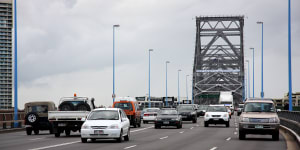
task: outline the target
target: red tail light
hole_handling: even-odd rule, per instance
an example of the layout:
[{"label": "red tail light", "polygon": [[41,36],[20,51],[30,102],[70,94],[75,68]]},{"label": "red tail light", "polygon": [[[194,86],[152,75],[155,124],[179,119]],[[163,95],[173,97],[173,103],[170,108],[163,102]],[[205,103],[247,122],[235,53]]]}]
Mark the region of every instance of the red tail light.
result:
[{"label": "red tail light", "polygon": [[144,114],[144,116],[149,116],[149,114]]}]

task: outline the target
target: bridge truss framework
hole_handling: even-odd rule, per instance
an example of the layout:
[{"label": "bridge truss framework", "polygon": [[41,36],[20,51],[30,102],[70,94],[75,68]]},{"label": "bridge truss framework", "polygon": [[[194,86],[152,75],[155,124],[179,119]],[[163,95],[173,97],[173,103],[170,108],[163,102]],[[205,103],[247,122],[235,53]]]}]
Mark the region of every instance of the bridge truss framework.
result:
[{"label": "bridge truss framework", "polygon": [[213,104],[217,103],[220,91],[232,91],[235,104],[241,102],[244,96],[244,47],[243,40],[244,16],[234,16],[232,17],[196,17],[196,41],[193,74],[193,96],[195,103],[202,104]]}]

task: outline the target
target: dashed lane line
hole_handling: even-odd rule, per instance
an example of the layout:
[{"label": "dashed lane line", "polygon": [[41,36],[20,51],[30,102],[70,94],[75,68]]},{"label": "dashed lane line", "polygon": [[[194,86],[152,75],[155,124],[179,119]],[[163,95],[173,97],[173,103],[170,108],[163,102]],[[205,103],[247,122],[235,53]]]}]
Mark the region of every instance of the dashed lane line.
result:
[{"label": "dashed lane line", "polygon": [[234,132],[235,136],[237,133],[238,132]]},{"label": "dashed lane line", "polygon": [[168,136],[164,136],[166,137],[162,137],[160,138],[161,140],[164,139],[168,138]]},{"label": "dashed lane line", "polygon": [[34,140],[32,141],[36,140],[45,139],[45,137],[41,138],[37,138],[31,139],[28,140]]},{"label": "dashed lane line", "polygon": [[209,150],[216,150],[217,148],[218,147],[214,147]]},{"label": "dashed lane line", "polygon": [[180,131],[182,132],[178,132],[180,133],[184,133],[184,131]]},{"label": "dashed lane line", "polygon": [[191,129],[195,128],[193,127],[189,128]]},{"label": "dashed lane line", "polygon": [[30,149],[27,150],[41,150],[55,147],[63,146],[72,144],[81,142],[79,141],[74,141],[72,142],[65,143],[54,145],[53,145],[42,147]]},{"label": "dashed lane line", "polygon": [[144,128],[131,131],[130,130],[131,133],[140,131],[144,130],[155,127],[153,126],[148,127]]},{"label": "dashed lane line", "polygon": [[126,147],[123,149],[128,149],[136,147],[138,145],[134,145]]},{"label": "dashed lane line", "polygon": [[229,137],[225,140],[227,141],[231,140],[231,137]]}]

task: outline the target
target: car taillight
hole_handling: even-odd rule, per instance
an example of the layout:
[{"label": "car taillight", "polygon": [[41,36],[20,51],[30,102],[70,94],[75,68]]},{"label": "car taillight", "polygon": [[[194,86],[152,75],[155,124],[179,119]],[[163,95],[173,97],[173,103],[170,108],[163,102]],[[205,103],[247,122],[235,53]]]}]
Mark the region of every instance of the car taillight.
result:
[{"label": "car taillight", "polygon": [[149,116],[149,114],[144,114],[144,116]]}]

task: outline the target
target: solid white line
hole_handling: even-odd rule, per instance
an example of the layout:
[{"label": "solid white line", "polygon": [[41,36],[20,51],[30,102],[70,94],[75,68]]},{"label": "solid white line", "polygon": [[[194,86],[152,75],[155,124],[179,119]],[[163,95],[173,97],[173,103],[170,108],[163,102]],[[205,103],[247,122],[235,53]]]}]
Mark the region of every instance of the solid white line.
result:
[{"label": "solid white line", "polygon": [[217,148],[218,147],[214,147],[209,150],[216,150]]},{"label": "solid white line", "polygon": [[164,139],[168,138],[168,136],[164,136],[166,137],[162,137],[160,138],[161,140]]},{"label": "solid white line", "polygon": [[64,143],[60,144],[47,146],[38,148],[28,149],[31,150],[39,150],[51,148],[56,147],[67,145],[74,144],[74,143],[78,143],[81,141],[75,141],[73,142]]},{"label": "solid white line", "polygon": [[44,139],[45,137],[41,138],[40,138],[28,139],[31,140],[35,140]]},{"label": "solid white line", "polygon": [[131,131],[130,130],[131,133],[144,130],[155,127],[153,126],[148,127],[144,128]]},{"label": "solid white line", "polygon": [[126,147],[123,149],[129,149],[137,146],[138,145],[134,145]]},{"label": "solid white line", "polygon": [[189,128],[191,129],[195,128],[193,127]]},{"label": "solid white line", "polygon": [[235,136],[237,133],[238,132],[234,132]]},{"label": "solid white line", "polygon": [[180,133],[184,133],[184,131],[180,131],[182,132],[178,132]]},{"label": "solid white line", "polygon": [[227,141],[231,140],[231,137],[230,137],[226,139]]}]

